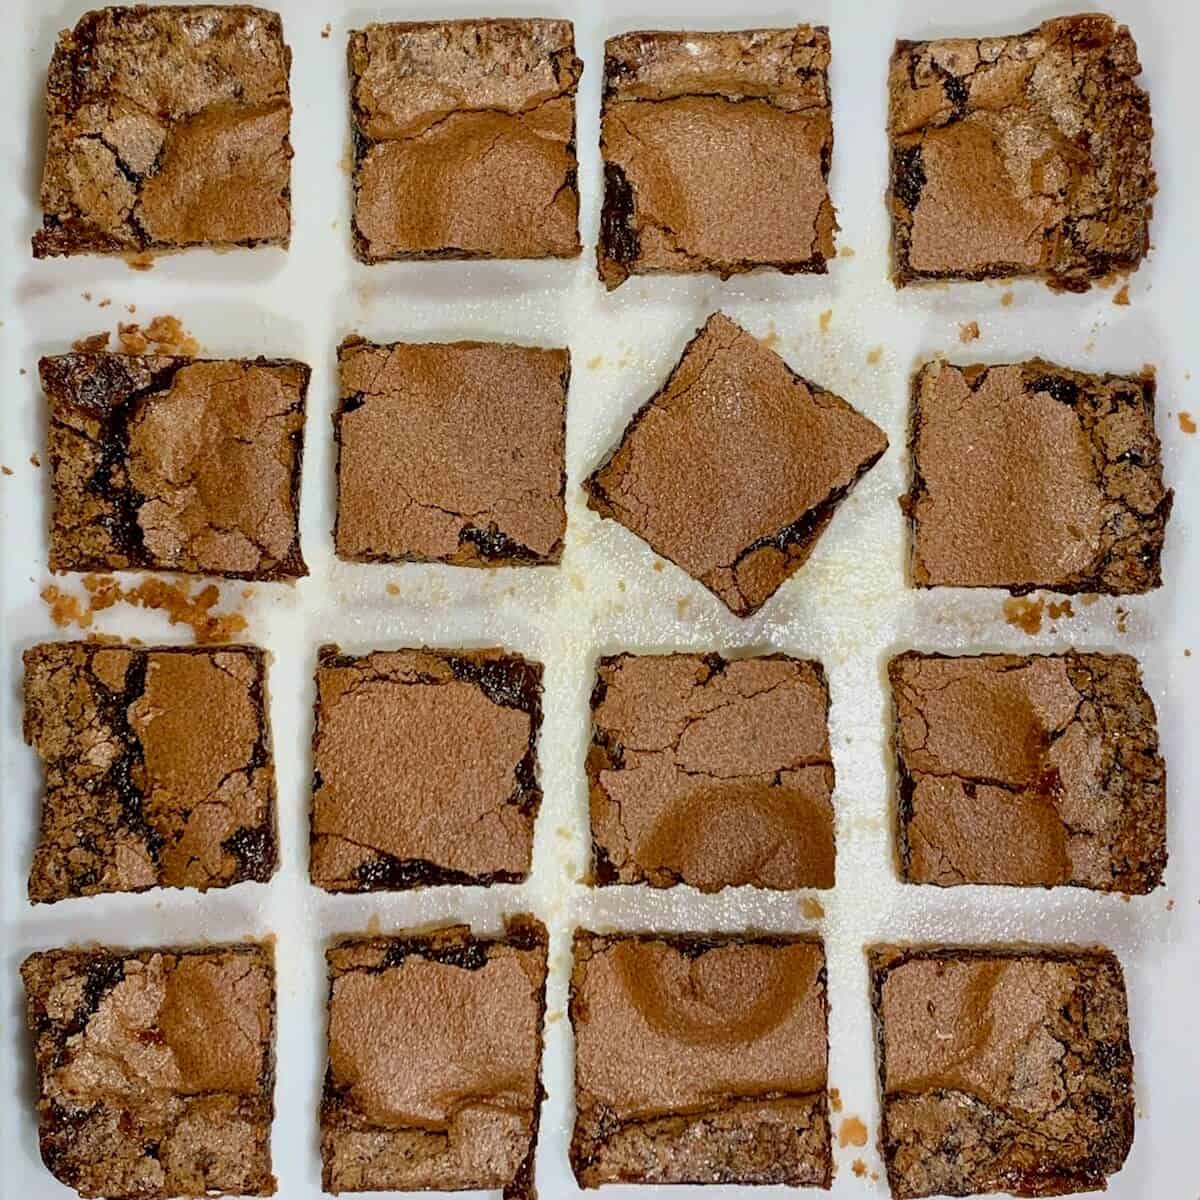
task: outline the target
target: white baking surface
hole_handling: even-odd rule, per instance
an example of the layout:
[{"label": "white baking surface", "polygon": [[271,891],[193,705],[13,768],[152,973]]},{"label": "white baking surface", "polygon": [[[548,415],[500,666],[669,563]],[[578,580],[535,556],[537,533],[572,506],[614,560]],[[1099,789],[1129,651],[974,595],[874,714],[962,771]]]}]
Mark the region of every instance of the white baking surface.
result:
[{"label": "white baking surface", "polygon": [[[849,1114],[867,1123],[869,1146],[838,1148],[835,1196],[886,1195],[875,1139],[878,1109],[863,946],[877,940],[1104,942],[1121,956],[1129,988],[1139,1116],[1132,1154],[1109,1190],[1119,1200],[1193,1200],[1199,1192],[1200,1057],[1194,1012],[1200,976],[1200,624],[1197,620],[1200,438],[1181,434],[1177,411],[1200,415],[1196,219],[1199,9],[1189,0],[1119,0],[1108,7],[1133,27],[1154,109],[1159,187],[1151,258],[1131,280],[1129,307],[1113,306],[1113,289],[1059,296],[1034,283],[895,291],[887,280],[885,78],[893,38],[1017,32],[1075,6],[947,1],[808,0],[805,4],[536,0],[460,0],[368,7],[329,0],[276,0],[293,53],[293,248],[163,257],[148,274],[100,257],[34,262],[29,253],[43,149],[42,86],[55,35],[91,6],[81,0],[6,0],[3,19],[0,344],[3,540],[0,700],[3,759],[0,1002],[0,1196],[33,1200],[70,1195],[40,1165],[18,963],[29,950],[81,941],[142,945],[275,935],[278,976],[278,1078],[273,1160],[282,1198],[320,1195],[317,1113],[324,1062],[324,944],[334,934],[458,919],[495,929],[503,913],[531,909],[553,929],[543,1120],[536,1175],[545,1199],[577,1194],[565,1157],[572,1118],[571,1041],[564,1013],[572,927],[816,930],[825,938],[829,964],[830,1076]],[[177,314],[209,355],[292,355],[313,365],[302,499],[306,581],[222,590],[251,622],[244,638],[267,647],[279,793],[281,870],[270,885],[83,899],[30,908],[25,887],[41,786],[34,754],[21,743],[20,651],[39,640],[61,637],[38,594],[46,582],[47,475],[28,461],[43,450],[44,406],[35,375],[39,355],[66,351],[77,336],[163,313]],[[898,884],[891,852],[892,787],[883,664],[896,650],[1054,650],[1072,646],[1137,653],[1158,709],[1170,783],[1168,886],[1133,901],[1076,889],[920,888]],[[1178,489],[1159,594],[1096,603],[1030,637],[1003,622],[1001,592],[913,591],[904,585],[905,533],[896,498],[906,485],[907,378],[920,358],[941,352],[961,362],[1040,355],[1082,369],[1125,371],[1156,364],[1167,479]],[[588,845],[583,764],[594,658],[618,650],[770,648],[822,658],[830,675],[838,841],[837,890],[819,894],[824,920],[806,919],[799,896],[740,889],[717,895],[581,887]],[[786,25],[802,19],[830,26],[836,139],[831,183],[843,250],[827,277],[638,278],[606,296],[595,277],[593,251],[598,215],[598,110],[604,37],[632,28]],[[576,262],[358,265],[349,253],[345,36],[368,20],[483,15],[571,16],[584,69],[578,125],[584,256]],[[356,652],[380,646],[506,644],[546,662],[541,768],[545,794],[527,886],[330,897],[306,882],[314,648],[330,640]],[[570,347],[574,367],[568,414],[569,529],[562,568],[501,570],[340,565],[331,554],[334,346],[351,330],[378,339],[490,338]],[[578,483],[666,374],[695,328],[717,306],[766,337],[796,370],[841,394],[888,430],[892,448],[843,506],[811,559],[752,620],[738,621],[702,588],[619,526],[585,510]],[[95,630],[175,643],[185,636],[153,613],[116,608],[98,616]],[[750,1194],[750,1189],[609,1188],[608,1196]],[[977,319],[981,339],[961,346],[958,325]]]}]

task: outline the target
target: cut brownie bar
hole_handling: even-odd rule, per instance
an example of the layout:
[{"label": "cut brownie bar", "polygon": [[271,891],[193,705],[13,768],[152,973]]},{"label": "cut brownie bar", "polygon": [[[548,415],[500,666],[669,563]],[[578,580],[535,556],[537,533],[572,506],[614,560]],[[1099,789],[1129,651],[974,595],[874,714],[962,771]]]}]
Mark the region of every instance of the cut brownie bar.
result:
[{"label": "cut brownie bar", "polygon": [[180,249],[191,246],[287,245],[291,234],[289,50],[284,44],[279,14],[249,6],[109,7],[84,15],[73,30],[60,34],[49,70],[47,90],[48,145],[41,191],[43,227],[32,240],[35,258],[82,253]]},{"label": "cut brownie bar", "polygon": [[1128,893],[1147,893],[1160,884],[1166,862],[1165,767],[1159,752],[1154,705],[1142,686],[1138,664],[1130,656],[1072,652],[1053,656],[991,655],[955,658],[908,653],[891,660],[889,671],[895,707],[895,740],[899,772],[899,845],[902,877],[911,882],[940,884],[1074,885]]},{"label": "cut brownie bar", "polygon": [[48,440],[53,492],[49,566],[55,571],[150,569],[258,580],[288,579],[307,574],[299,543],[298,512],[308,366],[289,360],[202,360],[154,355],[140,357],[90,351],[41,359],[40,372],[49,407]]},{"label": "cut brownie bar", "polygon": [[276,870],[275,781],[265,694],[265,652],[254,647],[148,648],[76,641],[35,646],[25,652],[25,738],[43,761],[46,785],[40,831],[29,879],[29,899],[39,902],[106,892],[138,892],[154,887],[225,887],[247,880],[265,882]]},{"label": "cut brownie bar", "polygon": [[569,351],[477,342],[376,345],[352,337],[339,348],[341,399],[334,421],[338,448],[338,502],[334,539],[339,557],[360,561],[435,561],[464,566],[526,565],[559,562],[565,533],[565,418],[570,369]]},{"label": "cut brownie bar", "polygon": [[419,935],[345,940],[326,952],[331,982],[328,1021],[329,1058],[320,1113],[324,1189],[335,1194],[348,1191],[502,1189],[505,1200],[534,1200],[533,1172],[543,1091],[540,1072],[548,941],[544,927],[530,917],[517,917],[499,938],[476,938],[463,925]]},{"label": "cut brownie bar", "polygon": [[891,182],[888,199],[893,221],[894,280],[900,286],[917,280],[1039,276],[1064,289],[1085,290],[1097,277],[1137,268],[1149,248],[1148,228],[1155,186],[1150,154],[1152,131],[1148,97],[1134,82],[1141,69],[1130,31],[1103,14],[1087,14],[1049,20],[1033,31],[1015,36],[897,43],[889,74]]},{"label": "cut brownie bar", "polygon": [[587,757],[595,876],[600,884],[646,882],[659,888],[685,883],[706,891],[749,884],[772,889],[829,888],[834,884],[835,834],[831,799],[834,777],[828,733],[828,689],[822,665],[777,654],[729,661],[716,654],[623,655],[601,658],[592,699],[592,743]]},{"label": "cut brownie bar", "polygon": [[38,1078],[39,1137],[42,1157],[51,1174],[83,1196],[127,1200],[166,1200],[170,1197],[274,1194],[270,1149],[274,1086],[275,980],[271,950],[257,944],[128,951],[102,948],[52,950],[32,955],[21,964]]},{"label": "cut brownie bar", "polygon": [[1122,1167],[1134,1134],[1133,1066],[1123,974],[1117,959],[1106,950],[1017,950],[879,947],[869,952],[882,1094],[882,1148],[892,1195],[900,1200],[933,1195],[963,1196],[999,1191],[1021,1196],[1050,1196],[1105,1188],[1105,1178]]},{"label": "cut brownie bar", "polygon": [[353,231],[356,256],[368,263],[391,259],[571,257],[580,253],[575,145],[575,95],[583,65],[574,53],[573,26],[567,21],[499,19],[378,24],[350,34],[349,61],[355,158]]},{"label": "cut brownie bar", "polygon": [[569,1008],[576,1041],[576,1123],[569,1156],[576,1178],[583,1188],[609,1183],[727,1183],[830,1187],[832,1169],[827,1100],[827,1016],[824,950],[819,942],[796,937],[601,935],[578,932]]},{"label": "cut brownie bar", "polygon": [[591,509],[617,520],[705,586],[739,616],[750,616],[804,563],[845,495],[888,448],[884,432],[843,400],[796,375],[781,358],[720,312],[713,314],[688,345],[663,388],[635,414],[618,445],[585,483]]},{"label": "cut brownie bar", "polygon": [[794,28],[727,32],[635,32],[610,39],[606,45],[601,144],[605,167],[605,190],[598,249],[598,270],[608,288],[615,288],[631,274],[709,271],[724,277],[765,266],[787,273],[823,273],[834,252],[835,217],[827,186],[833,139],[827,72],[831,52],[827,30],[803,25]]},{"label": "cut brownie bar", "polygon": [[522,881],[530,870],[533,828],[542,793],[537,780],[536,740],[541,726],[542,665],[500,650],[404,650],[353,657],[327,645],[320,650],[317,683],[310,869],[313,882],[329,891],[395,890],[437,884],[487,884]]},{"label": "cut brownie bar", "polygon": [[1163,485],[1160,443],[1154,430],[1154,376],[1089,375],[1036,360],[1011,365],[958,367],[942,361],[928,363],[914,376],[911,442],[913,483],[902,503],[912,525],[912,581],[917,586],[1003,587],[1016,594],[1043,587],[1063,592],[1143,593],[1161,585],[1160,558],[1173,495]]}]

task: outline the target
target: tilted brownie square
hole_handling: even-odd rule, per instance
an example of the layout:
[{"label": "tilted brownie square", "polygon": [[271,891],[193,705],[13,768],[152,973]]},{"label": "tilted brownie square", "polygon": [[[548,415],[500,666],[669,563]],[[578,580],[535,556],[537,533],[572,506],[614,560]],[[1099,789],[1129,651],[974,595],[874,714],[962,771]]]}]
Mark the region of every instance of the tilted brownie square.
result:
[{"label": "tilted brownie square", "polygon": [[1134,82],[1141,69],[1130,31],[1107,16],[1094,13],[1052,19],[1030,32],[1011,36],[896,43],[889,76],[891,179],[888,201],[893,223],[893,276],[898,286],[921,280],[1037,276],[1062,289],[1083,290],[1111,272],[1135,270],[1147,252],[1155,178],[1151,163],[1152,126],[1148,96]]},{"label": "tilted brownie square", "polygon": [[49,950],[30,955],[21,966],[37,1077],[39,1136],[42,1159],[54,1177],[83,1196],[125,1200],[168,1200],[173,1197],[272,1195],[277,1185],[271,1171],[270,1136],[274,1111],[275,1039],[275,974],[271,949],[254,943],[222,946],[129,950],[100,947]]},{"label": "tilted brownie square", "polygon": [[1154,428],[1154,375],[1129,376],[1084,374],[1038,360],[1023,363],[960,367],[941,361],[927,363],[913,379],[911,440],[912,483],[902,503],[912,527],[911,573],[914,586],[999,587],[1017,594],[1041,588],[1070,593],[1142,594],[1161,585],[1161,554],[1173,493],[1164,487],[1160,443]]},{"label": "tilted brownie square", "polygon": [[498,649],[458,650],[405,649],[351,657],[328,645],[320,650],[317,684],[310,870],[313,883],[329,891],[398,890],[429,885],[519,882],[529,875],[533,829],[542,794],[538,781],[536,743],[541,724],[542,665]]},{"label": "tilted brownie square", "polygon": [[41,192],[43,227],[33,238],[35,258],[93,252],[137,252],[203,246],[288,245],[291,225],[289,52],[278,13],[247,6],[186,5],[111,7],[84,14],[73,30],[61,33],[50,65],[47,87],[48,143]]},{"label": "tilted brownie square", "polygon": [[393,259],[436,259],[573,257],[580,252],[575,144],[575,96],[583,65],[574,53],[573,27],[569,21],[499,19],[376,24],[350,34],[349,59],[354,150],[354,244],[357,257],[369,263]]},{"label": "tilted brownie square", "polygon": [[1159,748],[1154,705],[1143,687],[1137,662],[1130,656],[1072,652],[1060,655],[951,657],[906,653],[888,665],[895,710],[895,744],[899,774],[898,810],[901,874],[908,882],[947,885],[983,883],[1025,886],[1069,884],[1124,893],[1148,893],[1161,883],[1166,860],[1166,774]]},{"label": "tilted brownie square", "polygon": [[631,32],[606,43],[601,139],[606,179],[598,249],[598,274],[610,290],[632,274],[714,272],[723,278],[762,267],[787,273],[823,273],[834,254],[835,217],[827,186],[833,139],[827,72],[831,51],[826,29],[802,25],[787,29],[764,29],[739,32]]},{"label": "tilted brownie square", "polygon": [[275,780],[266,699],[266,664],[263,650],[245,646],[199,648],[143,647],[76,641],[38,645],[25,652],[25,737],[43,762],[45,785],[40,830],[29,878],[29,898],[36,903],[107,892],[139,892],[155,887],[221,888],[247,880],[266,882],[276,870]]},{"label": "tilted brownie square", "polygon": [[510,919],[501,937],[475,937],[465,925],[393,937],[347,939],[329,949],[328,1060],[321,1111],[322,1182],[326,1192],[497,1189],[508,1200],[535,1200],[534,1165],[542,1100],[541,1061],[547,966],[546,928],[528,916]]},{"label": "tilted brownie square", "polygon": [[645,882],[660,888],[686,883],[706,892],[747,884],[771,889],[830,888],[834,883],[835,838],[832,794],[834,775],[828,732],[829,690],[821,664],[776,654],[728,660],[716,654],[668,654],[602,657],[592,697],[592,741],[587,758],[595,878],[601,884]]},{"label": "tilted brownie square", "polygon": [[289,360],[207,360],[165,356],[89,352],[42,358],[39,369],[49,408],[48,439],[53,503],[50,534],[50,566],[53,571],[160,570],[255,580],[289,579],[308,574],[299,541],[299,500],[308,366]]},{"label": "tilted brownie square", "polygon": [[1121,965],[1108,950],[914,948],[883,946],[869,951],[882,1099],[881,1145],[892,1195],[899,1200],[942,1195],[963,1196],[997,1192],[1033,1197],[1100,1190],[1125,1161],[1134,1135],[1133,1055],[1130,1046],[1126,995]]},{"label": "tilted brownie square", "polygon": [[474,342],[379,345],[349,338],[339,348],[341,398],[335,418],[338,494],[334,540],[340,558],[371,562],[440,562],[461,566],[535,565],[560,562],[565,532],[565,427],[571,356],[567,350]]},{"label": "tilted brownie square", "polygon": [[827,1011],[824,949],[819,941],[791,936],[612,935],[576,933],[569,1008],[575,1039],[576,1121],[569,1159],[581,1187],[617,1182],[657,1184],[712,1183],[830,1187],[832,1162],[827,1095]]},{"label": "tilted brownie square", "polygon": [[887,449],[887,438],[879,428],[842,399],[798,376],[779,356],[723,314],[715,312],[688,345],[664,386],[632,418],[619,443],[585,483],[590,508],[618,521],[706,587],[738,616],[750,616],[805,562],[844,497]]}]

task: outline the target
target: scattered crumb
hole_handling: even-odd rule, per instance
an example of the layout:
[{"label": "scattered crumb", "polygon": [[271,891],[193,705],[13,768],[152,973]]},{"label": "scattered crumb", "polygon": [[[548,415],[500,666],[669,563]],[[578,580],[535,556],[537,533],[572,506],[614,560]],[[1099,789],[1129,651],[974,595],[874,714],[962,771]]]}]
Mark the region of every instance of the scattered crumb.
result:
[{"label": "scattered crumb", "polygon": [[980,328],[977,321],[973,320],[959,325],[959,341],[965,344],[977,340],[980,336]]},{"label": "scattered crumb", "polygon": [[852,1172],[857,1177],[861,1178],[866,1176],[868,1169],[867,1164],[860,1158],[855,1158],[851,1165]]},{"label": "scattered crumb", "polygon": [[92,293],[89,291],[84,291],[81,295],[84,300],[90,302],[92,298]]},{"label": "scattered crumb", "polygon": [[876,365],[881,361],[883,353],[882,347],[876,346],[867,353],[866,360],[869,365]]},{"label": "scattered crumb", "polygon": [[78,353],[87,353],[103,351],[107,349],[111,335],[106,330],[97,333],[76,339],[72,344],[72,349]]},{"label": "scattered crumb", "polygon": [[354,167],[354,161],[351,149],[348,147],[339,160],[338,166],[341,171],[348,175],[352,174]]},{"label": "scattered crumb", "polygon": [[93,617],[91,611],[82,604],[79,598],[64,592],[55,585],[51,584],[43,588],[40,594],[41,598],[49,608],[51,619],[56,626],[65,627],[75,623],[81,630],[91,627]]},{"label": "scattered crumb", "polygon": [[840,1113],[842,1110],[842,1100],[840,1094],[840,1090],[836,1087],[831,1087],[829,1090],[830,1107],[834,1113]]},{"label": "scattered crumb", "polygon": [[847,258],[851,258],[855,256],[855,252],[853,248],[849,246],[842,246],[839,251],[839,257]]},{"label": "scattered crumb", "polygon": [[380,934],[382,928],[379,914],[377,912],[371,914],[367,922],[366,931],[369,935],[374,936]]},{"label": "scattered crumb", "polygon": [[321,30],[321,37],[324,39],[328,39],[331,35],[331,23],[327,22]]},{"label": "scattered crumb", "polygon": [[1099,601],[1100,597],[1098,594],[1093,593],[1091,594],[1086,594],[1080,598],[1081,604],[1085,607],[1090,607]]},{"label": "scattered crumb", "polygon": [[399,586],[395,583],[390,582],[386,586],[386,590],[389,595],[398,596],[401,590]]},{"label": "scattered crumb", "polygon": [[1142,366],[1141,371],[1141,375],[1152,380],[1156,378],[1157,373],[1157,369],[1154,363],[1145,362]]},{"label": "scattered crumb", "polygon": [[[1190,648],[1185,648],[1183,654],[1184,652],[1184,657],[1191,657],[1191,652]],[[4,470],[11,474],[6,467]]]},{"label": "scattered crumb", "polygon": [[1083,345],[1083,352],[1091,354],[1095,348],[1095,343],[1094,339],[1090,339]]},{"label": "scattered crumb", "polygon": [[1124,634],[1127,629],[1127,625],[1128,611],[1123,608],[1116,608],[1116,631],[1120,634]]},{"label": "scattered crumb", "polygon": [[763,346],[769,349],[773,349],[779,342],[780,338],[773,324],[772,324],[767,334],[759,340]]},{"label": "scattered crumb", "polygon": [[690,597],[683,596],[678,598],[676,604],[677,616],[681,619],[685,618],[688,609],[690,605]]},{"label": "scattered crumb", "polygon": [[102,309],[110,306],[112,302],[110,298],[105,298],[98,302],[98,307]]},{"label": "scattered crumb", "polygon": [[653,565],[653,569],[657,572],[661,572],[665,569],[664,564],[662,560],[656,560]]},{"label": "scattered crumb", "polygon": [[254,596],[254,589],[251,587],[247,587],[242,590],[241,595],[243,599],[248,600]]},{"label": "scattered crumb", "polygon": [[136,304],[130,304],[126,306],[126,311],[131,315],[136,313],[137,309]]},{"label": "scattered crumb", "polygon": [[1046,602],[1040,598],[1033,600],[1023,597],[1010,597],[1003,602],[1003,610],[1006,623],[1033,636],[1041,631],[1042,618]]},{"label": "scattered crumb", "polygon": [[1113,298],[1112,303],[1117,306],[1128,306],[1130,303],[1129,288],[1129,284],[1124,284],[1115,294]]},{"label": "scattered crumb", "polygon": [[26,368],[22,367],[18,369],[21,376],[26,376],[27,372]]},{"label": "scattered crumb", "polygon": [[154,256],[148,251],[142,251],[137,253],[127,254],[124,257],[127,265],[131,270],[140,271],[148,271],[153,269],[154,265]]},{"label": "scattered crumb", "polygon": [[1050,619],[1056,620],[1066,617],[1072,617],[1075,615],[1070,598],[1057,602],[1049,602],[1047,606],[1047,612]]},{"label": "scattered crumb", "polygon": [[135,323],[119,323],[118,336],[123,352],[130,354],[143,354],[150,350],[157,353],[190,357],[195,356],[200,348],[197,340],[185,331],[179,319],[172,315],[162,315],[152,319],[144,328]]},{"label": "scattered crumb", "polygon": [[856,1116],[848,1116],[843,1119],[839,1132],[839,1145],[843,1148],[850,1146],[865,1146],[867,1142],[868,1132],[864,1123]]},{"label": "scattered crumb", "polygon": [[833,313],[832,309],[826,309],[819,316],[819,327],[822,332],[826,332],[829,328]]},{"label": "scattered crumb", "polygon": [[41,462],[39,457],[35,452],[29,456],[29,463],[35,468],[41,468]]},{"label": "scattered crumb", "polygon": [[13,475],[13,470],[6,465],[0,465],[0,470],[4,475],[9,476]]},{"label": "scattered crumb", "polygon": [[822,919],[825,915],[825,910],[819,901],[812,897],[803,897],[800,902],[801,911],[805,917],[811,920],[817,920]]},{"label": "scattered crumb", "polygon": [[561,1022],[564,1015],[562,1010],[556,1009],[548,1012],[546,1016],[546,1025],[552,1025]]},{"label": "scattered crumb", "polygon": [[1132,897],[1127,893],[1121,893],[1121,899],[1123,903],[1131,903]]},{"label": "scattered crumb", "polygon": [[1001,306],[1008,307],[1012,305],[1014,298],[1014,293],[1010,290],[1003,293],[1000,299]]},{"label": "scattered crumb", "polygon": [[1190,435],[1196,433],[1197,429],[1196,423],[1190,412],[1182,409],[1178,414],[1178,421],[1181,431],[1185,434]]},{"label": "scattered crumb", "polygon": [[603,363],[603,356],[598,354],[588,360],[586,365],[589,370],[595,370],[600,368]]},{"label": "scattered crumb", "polygon": [[1172,898],[1167,901],[1166,907],[1167,911],[1173,911],[1175,906],[1175,900]]}]

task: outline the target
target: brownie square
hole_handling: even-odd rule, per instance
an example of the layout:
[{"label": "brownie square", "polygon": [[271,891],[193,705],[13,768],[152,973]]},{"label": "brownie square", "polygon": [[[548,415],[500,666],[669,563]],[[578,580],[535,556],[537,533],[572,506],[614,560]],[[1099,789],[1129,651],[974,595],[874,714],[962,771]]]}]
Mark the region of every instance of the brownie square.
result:
[{"label": "brownie square", "polygon": [[275,976],[271,949],[254,943],[223,946],[126,950],[102,947],[51,950],[30,955],[21,966],[37,1075],[39,1136],[42,1159],[54,1177],[83,1196],[127,1200],[163,1200],[178,1196],[271,1195],[275,1190],[270,1151],[274,1088]]},{"label": "brownie square", "polygon": [[541,1060],[547,966],[546,928],[530,917],[516,917],[499,938],[479,938],[462,925],[418,935],[348,939],[329,949],[328,1061],[321,1112],[322,1183],[326,1192],[497,1189],[508,1200],[535,1200],[534,1163],[542,1099]]},{"label": "brownie square", "polygon": [[1149,223],[1156,186],[1151,161],[1152,125],[1148,97],[1134,82],[1141,69],[1130,32],[1107,16],[1093,13],[1050,20],[1030,32],[1007,37],[897,42],[889,74],[891,177],[888,201],[893,223],[893,276],[898,287],[919,280],[1037,276],[1062,289],[1085,290],[1099,277],[1136,268],[1149,250]]},{"label": "brownie square", "polygon": [[760,267],[786,273],[823,273],[834,252],[835,217],[827,186],[833,139],[827,72],[831,53],[827,29],[802,25],[792,28],[726,32],[634,32],[607,41],[601,132],[605,185],[598,251],[599,276],[611,291],[632,274],[712,272],[724,278]]},{"label": "brownie square", "polygon": [[575,1037],[576,1124],[569,1154],[575,1177],[583,1188],[616,1182],[657,1184],[718,1183],[830,1187],[832,1164],[827,1098],[827,1014],[824,949],[819,941],[789,936],[603,935],[576,933],[569,1009]]},{"label": "brownie square", "polygon": [[40,830],[29,877],[29,899],[35,903],[109,892],[139,892],[155,887],[222,888],[248,880],[267,882],[277,867],[274,770],[266,702],[266,655],[260,648],[230,645],[213,648],[147,647],[76,641],[38,645],[24,652],[24,735],[43,763],[45,783]]},{"label": "brownie square", "polygon": [[354,155],[354,245],[357,258],[368,263],[398,259],[436,259],[572,257],[580,253],[575,144],[575,96],[583,65],[574,53],[573,25],[568,21],[500,19],[376,24],[350,34],[349,59]]},{"label": "brownie square", "polygon": [[881,1145],[892,1195],[898,1200],[944,1194],[958,1196],[1003,1192],[1021,1196],[1047,1196],[1104,1189],[1106,1177],[1122,1167],[1134,1134],[1133,1066],[1123,974],[1118,960],[1107,950],[1041,949],[1028,950],[878,947],[869,952],[882,1098]]},{"label": "brownie square", "polygon": [[646,883],[659,888],[685,883],[707,893],[742,884],[774,889],[831,888],[834,883],[835,839],[832,795],[834,776],[828,732],[829,691],[821,664],[776,654],[729,660],[715,654],[680,653],[665,655],[619,655],[600,658],[592,699],[592,740],[587,758],[595,880],[601,884]]},{"label": "brownie square", "polygon": [[569,351],[477,342],[376,345],[351,337],[339,349],[341,396],[336,415],[338,501],[334,535],[337,554],[346,560],[440,562],[461,566],[502,566],[559,563],[565,534],[565,420],[571,361]]},{"label": "brownie square", "polygon": [[914,377],[911,438],[912,482],[903,504],[912,528],[911,574],[914,586],[1001,587],[1017,594],[1039,588],[1071,593],[1144,593],[1161,585],[1161,552],[1173,494],[1163,484],[1160,444],[1154,428],[1154,376],[1090,375],[1035,360],[1014,364],[960,367],[941,361],[925,364]]},{"label": "brownie square", "polygon": [[342,654],[335,645],[320,648],[317,683],[310,863],[312,882],[329,891],[346,892],[405,889],[438,884],[487,885],[525,880],[531,865],[533,829],[542,794],[537,778],[536,740],[541,726],[542,665],[498,649],[444,651],[425,649],[374,652],[360,657]]},{"label": "brownie square", "polygon": [[842,399],[795,374],[780,357],[719,311],[695,335],[663,387],[632,418],[620,442],[585,483],[590,508],[621,523],[706,587],[738,616],[750,616],[805,562],[845,495],[888,448],[885,433]]},{"label": "brownie square", "polygon": [[48,142],[41,191],[43,227],[33,238],[34,258],[93,252],[133,252],[203,246],[288,245],[291,227],[289,50],[284,44],[279,14],[251,6],[197,6],[110,7],[85,14],[72,30],[60,34],[49,69],[47,91]]},{"label": "brownie square", "polygon": [[53,571],[161,570],[256,580],[290,579],[308,574],[300,549],[298,522],[305,404],[310,368],[290,360],[199,360],[180,357],[86,352],[43,358],[38,366],[49,409],[48,441],[53,503],[50,533],[50,566]]},{"label": "brownie square", "polygon": [[893,659],[888,669],[895,709],[895,744],[899,774],[898,808],[901,875],[907,882],[949,885],[980,883],[1026,886],[1067,884],[1126,893],[1148,893],[1161,884],[1166,860],[1166,775],[1159,751],[1155,709],[1142,684],[1139,666],[1131,656],[1071,652],[1060,655],[949,657],[908,653]]}]

